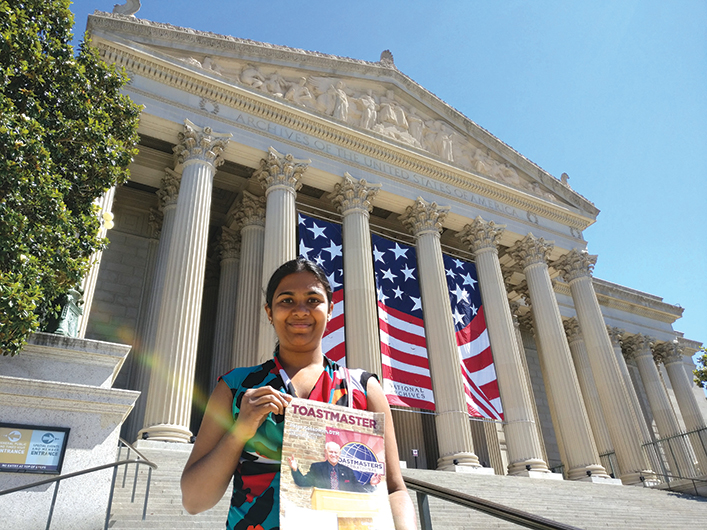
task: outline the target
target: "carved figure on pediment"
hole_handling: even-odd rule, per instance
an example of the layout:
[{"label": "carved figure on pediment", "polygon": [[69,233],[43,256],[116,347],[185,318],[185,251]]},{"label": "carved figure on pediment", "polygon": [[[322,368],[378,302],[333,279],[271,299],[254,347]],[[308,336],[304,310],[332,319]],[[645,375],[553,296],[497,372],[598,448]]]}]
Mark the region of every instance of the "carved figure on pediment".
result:
[{"label": "carved figure on pediment", "polygon": [[358,98],[356,101],[361,109],[360,127],[371,130],[377,121],[378,113],[378,105],[374,99],[372,90],[368,89],[365,94]]},{"label": "carved figure on pediment", "polygon": [[386,96],[380,97],[380,106],[379,121],[384,124],[390,124],[401,128],[407,130],[409,126],[407,120],[405,110],[395,100],[394,94],[393,90],[386,90]]},{"label": "carved figure on pediment", "polygon": [[282,76],[277,73],[273,73],[273,74],[266,78],[260,88],[264,91],[274,96],[283,98],[286,90],[286,89],[289,84]]},{"label": "carved figure on pediment", "polygon": [[554,202],[557,202],[557,198],[553,194],[542,189],[542,188],[537,182],[533,182],[529,184],[530,191],[536,195]]},{"label": "carved figure on pediment", "polygon": [[220,75],[221,73],[221,69],[219,65],[210,57],[206,56],[201,64],[203,69],[212,71]]},{"label": "carved figure on pediment", "polygon": [[417,114],[415,108],[411,108],[408,114],[407,119],[409,126],[408,131],[411,137],[416,140],[420,147],[425,148],[424,139],[424,122]]},{"label": "carved figure on pediment", "polygon": [[493,160],[480,149],[476,148],[471,158],[471,162],[472,168],[480,174],[489,175],[491,171]]},{"label": "carved figure on pediment", "polygon": [[348,96],[345,90],[345,86],[344,82],[340,80],[336,84],[332,84],[329,90],[334,101],[332,116],[335,118],[345,122],[348,121],[349,113],[349,105]]},{"label": "carved figure on pediment", "polygon": [[335,104],[335,96],[331,90],[335,82],[332,78],[324,77],[317,77],[311,76],[308,79],[315,100],[313,108],[318,111],[330,116],[333,115]]},{"label": "carved figure on pediment", "polygon": [[242,83],[253,88],[260,89],[265,82],[265,78],[260,72],[257,68],[250,66],[241,71],[240,79]]},{"label": "carved figure on pediment", "polygon": [[195,66],[199,68],[202,68],[202,63],[193,57],[183,57],[185,58],[180,58],[180,60],[190,65]]},{"label": "carved figure on pediment", "polygon": [[292,83],[285,94],[285,99],[299,105],[314,105],[315,100],[308,88],[305,86],[307,81],[306,77],[300,77],[297,83]]},{"label": "carved figure on pediment", "polygon": [[449,130],[444,122],[437,120],[432,122],[428,122],[429,131],[426,135],[426,142],[433,152],[439,156],[444,160],[451,162],[454,162],[453,149],[453,142],[452,137],[453,133]]}]

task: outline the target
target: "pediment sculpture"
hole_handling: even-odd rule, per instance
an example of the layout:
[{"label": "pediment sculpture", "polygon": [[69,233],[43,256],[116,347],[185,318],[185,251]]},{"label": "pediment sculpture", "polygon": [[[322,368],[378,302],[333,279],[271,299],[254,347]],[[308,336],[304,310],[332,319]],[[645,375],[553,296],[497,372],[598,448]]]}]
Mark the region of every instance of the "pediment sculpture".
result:
[{"label": "pediment sculpture", "polygon": [[180,59],[187,63],[237,82],[242,85],[333,118],[349,125],[374,132],[400,143],[434,154],[442,160],[464,169],[470,170],[513,187],[554,202],[561,202],[557,196],[543,188],[538,182],[522,177],[514,167],[507,163],[493,158],[487,148],[476,144],[458,132],[447,122],[414,107],[405,105],[397,99],[393,89],[380,86],[373,88],[365,86],[365,81],[356,86],[339,77],[282,75],[278,70],[268,71],[260,66],[251,64],[244,65],[238,73],[219,66],[213,58],[207,56],[202,62],[190,57]]}]

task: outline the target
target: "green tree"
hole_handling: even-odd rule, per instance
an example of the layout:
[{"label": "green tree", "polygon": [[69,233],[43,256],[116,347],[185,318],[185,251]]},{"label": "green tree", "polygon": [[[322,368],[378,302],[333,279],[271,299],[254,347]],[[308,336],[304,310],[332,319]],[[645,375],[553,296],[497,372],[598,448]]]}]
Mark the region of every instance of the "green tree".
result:
[{"label": "green tree", "polygon": [[697,368],[693,372],[695,376],[695,382],[699,387],[703,388],[707,388],[707,349],[703,346],[700,350],[701,354],[697,359]]},{"label": "green tree", "polygon": [[69,0],[0,0],[0,348],[4,356],[19,353],[31,332],[36,330],[56,312],[55,300],[77,286],[88,269],[91,255],[108,242],[98,237],[100,222],[94,201],[112,186],[123,183],[128,177],[128,166],[136,152],[139,107],[119,91],[127,79],[123,73],[104,63],[93,48],[84,41],[76,55],[71,45],[73,20]]}]

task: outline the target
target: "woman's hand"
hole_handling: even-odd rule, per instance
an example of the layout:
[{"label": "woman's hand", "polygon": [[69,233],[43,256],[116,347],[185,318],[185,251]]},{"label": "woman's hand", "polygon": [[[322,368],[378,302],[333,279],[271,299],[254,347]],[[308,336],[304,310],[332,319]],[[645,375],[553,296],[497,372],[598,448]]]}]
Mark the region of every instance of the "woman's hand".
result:
[{"label": "woman's hand", "polygon": [[293,397],[278,391],[269,386],[265,386],[259,388],[246,390],[242,398],[238,418],[234,427],[234,431],[239,439],[245,442],[254,436],[257,430],[270,412],[281,416]]}]

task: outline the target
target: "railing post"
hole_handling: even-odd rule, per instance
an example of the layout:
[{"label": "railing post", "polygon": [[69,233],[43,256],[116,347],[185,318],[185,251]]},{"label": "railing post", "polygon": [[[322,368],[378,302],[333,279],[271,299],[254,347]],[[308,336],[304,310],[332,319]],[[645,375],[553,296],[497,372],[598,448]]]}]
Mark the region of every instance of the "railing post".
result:
[{"label": "railing post", "polygon": [[146,516],[147,504],[148,504],[150,485],[151,481],[152,467],[149,467],[148,474],[148,476],[146,488],[144,505],[143,510],[142,520],[145,520]]},{"label": "railing post", "polygon": [[112,478],[111,485],[106,513],[106,516],[104,526],[104,530],[108,530],[111,510],[114,491],[117,474],[118,467],[116,465],[113,469],[113,473]]},{"label": "railing post", "polygon": [[47,523],[45,530],[49,530],[51,523],[54,508],[57,496],[60,483],[60,481],[57,481],[56,484],[55,489],[52,500],[48,516]]},{"label": "railing post", "polygon": [[416,492],[417,498],[418,509],[421,527],[422,530],[433,530],[432,527],[431,517],[430,513],[428,495],[420,492]]},{"label": "railing post", "polygon": [[[132,503],[134,503],[137,482],[139,469],[139,464],[135,463],[135,472],[132,491],[131,502]],[[127,469],[127,464],[126,467]]]},{"label": "railing post", "polygon": [[[127,471],[128,465],[125,465],[123,479],[122,486],[120,487],[124,488],[125,486]],[[130,456],[130,449],[128,446],[128,451],[127,455],[126,460],[129,460]],[[123,447],[119,446],[119,456],[120,454],[120,450]]]}]

